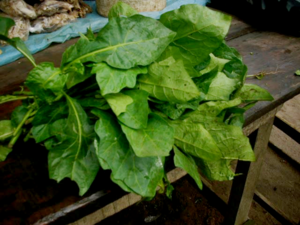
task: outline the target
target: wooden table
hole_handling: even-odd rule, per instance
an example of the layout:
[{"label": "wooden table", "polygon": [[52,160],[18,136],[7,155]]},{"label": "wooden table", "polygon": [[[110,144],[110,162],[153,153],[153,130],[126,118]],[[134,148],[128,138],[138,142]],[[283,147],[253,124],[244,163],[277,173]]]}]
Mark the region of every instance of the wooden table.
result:
[{"label": "wooden table", "polygon": [[[0,163],[0,224],[59,224],[66,224],[72,222],[79,224],[92,224],[107,216],[112,212],[116,212],[140,199],[136,196],[127,194],[110,181],[108,171],[100,171],[90,190],[83,197],[79,197],[76,184],[66,179],[59,183],[48,179],[47,160],[47,152],[43,147],[30,143],[18,145],[5,162]],[[270,91],[275,100],[271,102],[261,102],[247,112],[244,133],[249,136],[257,158],[257,162],[238,162],[236,172],[245,174],[235,178],[228,204],[230,209],[226,214],[228,224],[243,224],[248,218],[248,213],[252,202],[256,184],[262,164],[275,114],[283,103],[300,93],[300,77],[295,76],[294,72],[300,68],[300,39],[273,32],[259,30],[235,18],[232,23],[230,31],[227,37],[228,45],[234,47],[241,53],[248,68],[248,74],[256,74],[262,72],[278,71],[272,75],[268,75],[262,80],[251,78],[247,79],[246,83],[254,83]],[[0,94],[9,93],[18,89],[32,67],[24,58],[0,68]],[[37,62],[52,61],[58,67],[62,53],[67,47],[76,42],[75,39],[62,44],[52,46],[48,49],[34,55]],[[2,105],[0,109],[0,119],[7,118],[9,114],[19,102]],[[185,175],[181,170],[170,171],[169,175],[173,181]],[[104,210],[98,210],[105,206]],[[109,204],[117,200],[114,204]]]}]

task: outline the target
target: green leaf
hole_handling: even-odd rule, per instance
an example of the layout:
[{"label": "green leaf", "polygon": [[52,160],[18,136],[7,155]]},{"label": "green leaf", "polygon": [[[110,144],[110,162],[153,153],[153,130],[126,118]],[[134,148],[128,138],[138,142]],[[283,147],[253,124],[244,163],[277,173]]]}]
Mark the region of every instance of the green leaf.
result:
[{"label": "green leaf", "polygon": [[203,75],[202,76],[193,78],[193,80],[195,84],[198,88],[203,97],[203,99],[205,99],[207,92],[208,94],[209,88],[211,84],[218,74],[218,72],[217,68],[216,68],[211,71],[210,72]]},{"label": "green leaf", "polygon": [[63,90],[66,83],[68,77],[64,74],[63,74],[59,68],[55,68],[53,64],[54,63],[50,63],[46,62],[47,63],[42,63],[40,64],[32,70],[30,72],[26,80],[25,84],[35,95],[39,96],[39,98],[46,101],[50,103],[56,98],[56,94],[61,93]]},{"label": "green leaf", "polygon": [[10,120],[1,120],[0,123],[0,142],[3,141],[8,138],[12,136],[14,131],[14,126],[13,128],[12,124]]},{"label": "green leaf", "polygon": [[121,92],[126,95],[131,97],[133,101],[132,103],[127,105],[126,110],[127,111],[123,112],[119,115],[118,116],[118,120],[127,126],[134,129],[142,129],[147,127],[149,109],[147,97],[148,97],[148,93],[142,90],[126,90]]},{"label": "green leaf", "polygon": [[12,149],[4,146],[2,145],[0,145],[0,162],[4,161],[9,153],[13,150]]},{"label": "green leaf", "polygon": [[147,72],[147,68],[145,67],[138,67],[126,70],[124,70],[113,68],[109,66],[105,63],[99,63],[94,66],[92,72],[93,74],[96,73],[97,82],[98,82],[101,92],[103,96],[107,94],[116,93],[120,92],[123,88],[127,87],[130,88],[134,88],[136,84],[136,79],[137,75],[142,74],[146,74]]},{"label": "green leaf", "polygon": [[132,16],[139,13],[138,12],[138,11],[133,8],[129,5],[125,3],[121,2],[117,2],[117,3],[113,5],[113,6],[110,10],[108,16],[109,20],[110,20],[115,17],[125,16],[128,17]]},{"label": "green leaf", "polygon": [[90,41],[94,41],[96,38],[93,31],[91,27],[87,28],[87,30],[86,35],[85,35],[88,40]]},{"label": "green leaf", "polygon": [[181,123],[172,125],[175,127],[175,145],[177,146],[185,152],[194,156],[208,160],[214,160],[218,159],[222,157],[222,155],[217,145],[212,137],[208,131],[200,124],[196,124],[181,122]]},{"label": "green leaf", "polygon": [[295,73],[295,75],[300,76],[300,70],[296,70]]},{"label": "green leaf", "polygon": [[231,160],[221,159],[214,161],[207,161],[202,159],[196,158],[194,158],[196,163],[199,167],[201,172],[210,180],[225,181],[229,180],[233,180],[235,176],[235,174],[232,170],[230,164]]},{"label": "green leaf", "polygon": [[174,142],[174,130],[166,121],[156,114],[150,112],[149,116],[147,128],[136,130],[130,128],[124,125],[121,125],[122,129],[126,136],[135,153],[138,157],[159,156],[168,156]]},{"label": "green leaf", "polygon": [[215,101],[229,100],[232,93],[236,88],[237,82],[233,79],[227,77],[224,73],[220,72],[219,72],[215,78],[213,80],[210,85],[208,92],[206,96],[206,100]]},{"label": "green leaf", "polygon": [[19,51],[35,66],[36,66],[35,61],[33,57],[28,49],[24,43],[20,38],[13,38],[11,39],[7,37],[8,35],[8,33],[11,27],[15,25],[15,23],[12,19],[4,17],[0,17],[0,40],[2,40],[6,42],[15,48]]},{"label": "green leaf", "polygon": [[21,122],[28,111],[28,109],[25,105],[21,105],[21,106],[16,107],[13,112],[11,116],[11,122],[12,126],[16,128]]},{"label": "green leaf", "polygon": [[50,105],[46,104],[39,108],[32,122],[33,126],[32,133],[36,143],[39,143],[53,136],[52,131],[51,133],[52,125],[55,121],[56,121],[60,119],[65,118],[68,116],[68,107],[65,101],[60,101],[58,102],[54,102]]},{"label": "green leaf", "polygon": [[235,97],[239,97],[240,98],[244,101],[246,102],[249,101],[270,101],[274,100],[274,99],[268,91],[256,85],[252,84],[244,84],[244,85],[235,95]]},{"label": "green leaf", "polygon": [[121,93],[118,93],[114,94],[110,94],[105,96],[105,98],[113,111],[114,112],[116,116],[118,116],[122,113],[126,112],[126,110],[127,106],[133,103],[133,98],[128,95]]},{"label": "green leaf", "polygon": [[120,126],[114,116],[109,113],[103,112],[99,110],[92,110],[96,114],[100,116],[100,120],[96,122],[95,129],[101,141],[96,146],[98,158],[105,162],[107,166],[105,169],[112,169],[112,180],[118,183],[125,184],[120,187],[127,191],[130,189],[134,192],[145,197],[154,197],[156,192],[156,188],[164,176],[164,159],[160,157],[144,157],[140,158],[135,155],[122,131]]},{"label": "green leaf", "polygon": [[163,104],[155,104],[154,107],[162,112],[170,118],[174,120],[178,119],[184,112],[185,110],[185,108],[177,108],[177,104],[175,103],[165,103]]},{"label": "green leaf", "polygon": [[104,110],[110,109],[110,107],[105,98],[98,99],[93,97],[82,97],[84,98],[77,99],[77,100],[82,107],[87,108],[95,108],[99,109]]},{"label": "green leaf", "polygon": [[224,41],[213,53],[216,57],[225,59],[230,60],[224,67],[222,72],[224,72],[228,78],[235,79],[236,81],[236,87],[239,88],[242,86],[245,80],[247,72],[247,66],[243,64],[242,59],[242,58],[235,48],[228,47]]},{"label": "green leaf", "polygon": [[182,60],[184,67],[186,71],[189,75],[191,77],[197,77],[199,76],[199,72],[194,68],[194,64],[193,63],[194,57],[188,57],[184,54],[181,51],[179,47],[173,46],[168,46],[157,61],[158,62],[163,61],[171,57],[172,58],[176,61]]},{"label": "green leaf", "polygon": [[208,66],[204,69],[199,72],[199,76],[203,75],[210,72],[215,69],[217,69],[218,72],[221,72],[223,69],[225,65],[225,64],[229,62],[229,60],[216,57],[212,54],[210,54],[210,62]]},{"label": "green leaf", "polygon": [[202,6],[194,4],[187,5],[183,5],[178,9],[165,13],[160,17],[160,21],[167,27],[177,33],[173,43],[175,46],[179,47],[186,58],[193,58],[193,64],[196,65],[203,61],[211,53],[220,46],[230,27],[231,17],[222,13],[214,11]]},{"label": "green leaf", "polygon": [[205,123],[211,121],[211,122],[222,121],[223,118],[218,118],[219,115],[226,109],[237,106],[241,103],[241,100],[238,98],[235,99],[230,101],[218,101],[214,102],[212,101],[204,103],[198,106],[197,110],[187,113],[180,118],[181,119],[189,122],[196,123]]},{"label": "green leaf", "polygon": [[187,155],[186,155],[181,152],[175,147],[174,146],[175,157],[174,155],[174,160],[175,166],[181,168],[187,172],[195,181],[197,185],[201,190],[203,187],[201,180],[200,175],[198,171],[198,168],[194,160],[191,156]]},{"label": "green leaf", "polygon": [[69,115],[64,128],[56,137],[57,141],[56,145],[50,146],[48,158],[49,172],[50,178],[57,180],[58,182],[67,177],[74,181],[78,184],[80,191],[80,195],[83,195],[88,190],[94,179],[99,169],[99,163],[96,156],[93,141],[95,136],[93,128],[89,123],[89,120],[86,114],[78,102],[65,94],[69,109]]},{"label": "green leaf", "polygon": [[148,65],[161,55],[161,54],[173,39],[176,34],[168,29],[155,19],[145,17],[141,15],[135,15],[128,18],[122,17],[112,18],[109,22],[98,34],[96,41],[90,41],[86,38],[82,38],[74,45],[68,48],[63,55],[62,64],[62,68],[66,68],[75,63],[94,62],[98,63],[105,61],[110,66],[121,69],[129,69],[140,65],[144,66]]},{"label": "green leaf", "polygon": [[208,131],[215,141],[223,156],[222,159],[232,159],[230,160],[237,159],[247,161],[255,161],[255,156],[253,152],[252,148],[247,137],[243,135],[242,129],[236,126],[223,124],[224,123],[203,123],[204,127]]},{"label": "green leaf", "polygon": [[138,83],[139,88],[144,90],[148,92],[150,96],[162,101],[166,101],[176,103],[183,103],[194,99],[200,96],[200,93],[197,88],[193,81],[189,75],[184,68],[183,62],[180,60],[172,63],[168,65],[164,65],[164,60],[158,63],[154,63],[149,66],[149,74],[145,75],[141,75],[138,79],[139,85]]},{"label": "green leaf", "polygon": [[93,75],[90,68],[86,67],[81,63],[74,63],[64,71],[66,76],[68,77],[66,84],[68,89],[69,89],[77,84],[81,83],[82,82],[87,79]]}]

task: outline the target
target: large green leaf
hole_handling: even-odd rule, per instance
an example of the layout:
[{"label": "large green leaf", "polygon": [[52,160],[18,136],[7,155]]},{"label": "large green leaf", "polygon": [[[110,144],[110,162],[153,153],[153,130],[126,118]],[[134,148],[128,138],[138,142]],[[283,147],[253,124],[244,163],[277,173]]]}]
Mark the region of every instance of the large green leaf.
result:
[{"label": "large green leaf", "polygon": [[82,38],[74,45],[68,48],[63,55],[62,64],[62,68],[70,66],[75,63],[94,62],[100,62],[105,61],[111,66],[122,69],[129,69],[137,66],[138,65],[148,65],[160,56],[160,55],[174,38],[175,33],[168,29],[155,19],[145,17],[141,15],[135,15],[128,18],[122,17],[112,18],[109,22],[98,34],[96,41],[90,41],[86,38]]},{"label": "large green leaf", "polygon": [[126,136],[136,155],[140,157],[155,156],[168,156],[171,150],[174,143],[174,130],[166,121],[156,114],[150,112],[148,121],[147,128],[135,130],[124,125],[122,125],[122,129]]},{"label": "large green leaf", "polygon": [[183,103],[191,100],[200,96],[200,92],[187,72],[185,70],[182,60],[176,61],[171,57],[158,63],[153,63],[149,68],[149,74],[145,75],[141,75],[138,79],[139,84],[139,88],[144,90],[148,92],[150,96],[162,101],[166,101],[176,103]]},{"label": "large green leaf", "polygon": [[33,126],[32,133],[36,143],[39,143],[54,135],[51,132],[52,127],[52,123],[60,119],[65,118],[68,116],[68,107],[65,101],[60,101],[58,102],[54,102],[50,105],[46,104],[39,108],[32,122]]},{"label": "large green leaf", "polygon": [[224,110],[239,105],[242,101],[238,98],[235,99],[230,101],[212,101],[206,102],[198,106],[197,110],[187,113],[180,118],[181,119],[189,122],[198,123],[206,123],[209,121],[214,122],[218,121],[222,121],[223,119],[222,117],[218,118],[223,111]]},{"label": "large green leaf", "polygon": [[199,72],[199,76],[210,72],[215,69],[217,69],[218,72],[221,72],[223,69],[225,65],[225,64],[229,62],[229,60],[216,57],[212,54],[210,54],[210,62],[208,66],[204,69]]},{"label": "large green leaf", "polygon": [[127,126],[134,129],[142,129],[147,127],[149,109],[147,97],[148,97],[148,93],[142,90],[126,90],[121,92],[126,95],[131,97],[133,101],[132,103],[127,105],[126,110],[126,111],[122,113],[118,116],[118,120]]},{"label": "large green leaf", "polygon": [[126,110],[127,106],[133,103],[133,98],[128,95],[121,93],[118,93],[114,94],[109,94],[105,96],[105,98],[113,111],[114,112],[116,116],[118,116],[122,113],[126,112]]},{"label": "large green leaf", "polygon": [[95,114],[99,115],[100,119],[95,126],[95,130],[101,141],[96,144],[97,148],[97,155],[101,162],[105,162],[106,167],[104,169],[112,169],[112,180],[121,185],[122,188],[127,191],[130,189],[134,192],[145,197],[152,197],[155,195],[157,186],[163,178],[164,174],[164,159],[160,157],[137,157],[134,153],[114,116],[109,113],[93,110]]},{"label": "large green leaf", "polygon": [[210,134],[201,124],[181,122],[181,123],[174,124],[175,130],[175,145],[177,146],[185,152],[191,155],[208,160],[212,160],[221,159],[222,155],[215,141]]},{"label": "large green leaf", "polygon": [[50,63],[46,62],[47,63],[42,63],[40,64],[32,70],[30,72],[27,78],[25,83],[29,88],[35,95],[39,96],[39,98],[46,101],[50,103],[51,102],[56,98],[56,94],[62,92],[65,85],[68,77],[64,74],[63,74],[59,68],[55,68],[53,64],[54,63]]},{"label": "large green leaf", "polygon": [[165,13],[161,16],[160,20],[164,25],[177,33],[175,38],[173,44],[180,48],[182,53],[188,58],[193,58],[192,64],[196,65],[205,59],[212,52],[219,47],[227,33],[228,32],[231,20],[231,17],[222,13],[214,11],[202,6],[194,4],[184,5],[178,9]]},{"label": "large green leaf", "polygon": [[247,161],[255,161],[255,156],[253,152],[252,148],[248,139],[243,133],[241,128],[236,126],[231,125],[227,125],[223,123],[203,123],[204,127],[208,131],[215,141],[223,156],[222,159],[232,159],[230,160],[237,159]]},{"label": "large green leaf", "polygon": [[109,20],[110,20],[115,17],[125,16],[129,17],[134,15],[139,13],[138,12],[138,11],[133,8],[129,5],[120,1],[115,4],[114,5],[110,10],[108,16]]},{"label": "large green leaf", "polygon": [[107,103],[106,99],[102,98],[88,97],[82,97],[84,98],[77,99],[81,106],[85,108],[97,108],[102,110],[106,110],[110,108],[109,104]]},{"label": "large green leaf", "polygon": [[85,112],[75,99],[73,99],[67,95],[65,95],[68,103],[69,110],[69,114],[64,130],[61,131],[56,135],[57,143],[49,148],[48,160],[49,172],[50,178],[57,180],[58,182],[67,177],[74,181],[78,184],[80,191],[80,195],[82,195],[88,190],[96,175],[99,169],[99,163],[96,156],[93,142],[95,135],[93,128],[89,123],[89,120]]},{"label": "large green leaf", "polygon": [[0,123],[0,142],[3,141],[8,138],[12,136],[14,131],[14,126],[13,128],[12,124],[10,120],[1,120]]},{"label": "large green leaf", "polygon": [[94,74],[96,73],[97,82],[98,82],[101,92],[103,96],[107,94],[116,93],[120,92],[123,88],[127,87],[130,88],[134,88],[136,84],[136,79],[138,74],[146,74],[147,72],[147,68],[145,67],[138,67],[126,70],[119,69],[113,68],[109,66],[105,63],[99,63],[94,66],[92,72]]},{"label": "large green leaf", "polygon": [[237,82],[236,80],[229,78],[222,72],[218,72],[217,76],[214,78],[210,85],[208,92],[206,96],[206,100],[216,101],[220,101],[225,100],[225,101],[230,99],[230,96],[236,88]]},{"label": "large green leaf", "polygon": [[236,80],[236,87],[239,88],[242,86],[246,77],[247,71],[247,66],[242,62],[242,58],[235,48],[228,47],[224,41],[213,53],[216,57],[229,60],[230,61],[224,65],[222,72],[223,72],[230,78]]},{"label": "large green leaf", "polygon": [[68,89],[69,89],[77,84],[81,83],[82,82],[87,79],[93,75],[91,72],[91,68],[87,67],[86,67],[81,63],[74,63],[64,71],[66,75],[67,77],[68,75],[68,79],[66,83]]},{"label": "large green leaf", "polygon": [[198,168],[194,160],[191,156],[187,155],[186,155],[181,152],[175,147],[174,148],[175,154],[174,158],[174,162],[176,167],[179,167],[186,171],[195,181],[197,185],[201,190],[203,186],[201,180],[199,172],[198,173]]},{"label": "large green leaf", "polygon": [[235,97],[239,97],[240,98],[244,101],[246,102],[249,101],[271,101],[274,99],[268,91],[256,85],[252,84],[244,84],[244,85],[235,95]]},{"label": "large green leaf", "polygon": [[4,161],[9,153],[13,150],[12,149],[4,146],[2,145],[0,145],[0,162]]},{"label": "large green leaf", "polygon": [[199,167],[200,170],[208,179],[213,180],[221,181],[232,180],[234,179],[235,174],[232,170],[230,164],[231,160],[224,159],[220,159],[215,161],[209,161],[198,158],[194,158],[196,163]]}]

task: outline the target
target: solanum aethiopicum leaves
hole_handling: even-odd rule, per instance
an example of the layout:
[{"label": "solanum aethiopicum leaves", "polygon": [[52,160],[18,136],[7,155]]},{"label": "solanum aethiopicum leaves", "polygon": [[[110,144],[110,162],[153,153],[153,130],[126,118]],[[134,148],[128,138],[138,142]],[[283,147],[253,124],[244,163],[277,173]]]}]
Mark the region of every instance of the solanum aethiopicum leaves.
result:
[{"label": "solanum aethiopicum leaves", "polygon": [[46,104],[39,108],[32,122],[33,126],[32,133],[34,138],[37,143],[41,142],[47,139],[52,136],[53,136],[51,132],[52,124],[54,122],[60,119],[65,118],[68,116],[68,107],[65,101],[61,101],[57,102],[53,102],[50,106]]},{"label": "solanum aethiopicum leaves", "polygon": [[221,121],[222,123],[223,119],[224,118],[218,118],[222,111],[229,108],[237,106],[237,105],[241,104],[241,100],[238,98],[235,99],[230,101],[215,101],[206,102],[198,106],[198,108],[194,111],[189,112],[182,116],[180,119],[188,122],[197,123],[205,123],[209,121],[212,122]]},{"label": "solanum aethiopicum leaves", "polygon": [[101,98],[97,99],[99,98],[89,97],[82,97],[84,98],[77,99],[80,104],[83,108],[95,108],[99,109],[104,110],[110,109],[110,107],[106,100],[107,99]]},{"label": "solanum aethiopicum leaves", "polygon": [[181,51],[187,58],[191,58],[194,66],[202,61],[211,53],[218,48],[223,41],[230,27],[231,17],[227,15],[209,9],[198,5],[194,5],[183,5],[178,9],[165,13],[161,16],[160,21],[167,27],[177,33],[175,38],[173,44],[181,49]]},{"label": "solanum aethiopicum leaves", "polygon": [[225,100],[225,101],[230,99],[230,96],[236,88],[237,84],[237,81],[233,79],[229,78],[222,72],[218,72],[216,76],[212,81],[209,88],[208,92],[206,96],[206,100],[215,101],[220,101]]},{"label": "solanum aethiopicum leaves", "polygon": [[11,137],[14,131],[14,126],[13,128],[12,124],[10,120],[1,120],[0,123],[0,142],[3,141],[8,138]]},{"label": "solanum aethiopicum leaves", "polygon": [[130,88],[134,88],[136,84],[136,79],[138,74],[146,74],[147,72],[147,67],[138,67],[126,70],[119,69],[113,68],[109,66],[105,63],[100,63],[93,66],[92,73],[96,74],[96,78],[100,88],[101,93],[103,96],[107,94],[116,93],[120,92],[123,88],[127,87]]},{"label": "solanum aethiopicum leaves", "polygon": [[216,57],[229,60],[229,61],[224,67],[222,71],[226,74],[229,78],[234,79],[237,81],[237,88],[240,88],[243,84],[246,76],[247,70],[247,66],[242,62],[242,58],[236,49],[229,47],[224,41],[213,53]]},{"label": "solanum aethiopicum leaves", "polygon": [[115,17],[125,16],[128,17],[132,16],[139,13],[138,12],[138,11],[133,8],[127,4],[122,2],[117,2],[110,10],[108,16],[109,20]]},{"label": "solanum aethiopicum leaves", "polygon": [[181,168],[187,172],[195,181],[197,185],[201,190],[203,186],[201,180],[200,175],[198,171],[198,168],[194,160],[191,156],[187,155],[186,155],[179,150],[174,146],[174,150],[175,154],[174,159],[175,166]]},{"label": "solanum aethiopicum leaves", "polygon": [[185,70],[182,60],[176,61],[171,57],[160,62],[156,62],[149,66],[149,74],[145,75],[138,76],[138,87],[148,92],[150,96],[159,100],[164,101],[176,103],[183,103],[191,100],[200,96],[200,92],[187,72]]},{"label": "solanum aethiopicum leaves", "polygon": [[234,95],[237,97],[241,98],[243,102],[256,101],[272,101],[273,99],[269,92],[262,88],[256,85],[252,84],[244,84],[244,86]]},{"label": "solanum aethiopicum leaves", "polygon": [[247,161],[253,161],[256,159],[254,154],[248,138],[244,136],[241,128],[236,126],[231,125],[227,125],[223,123],[202,123],[206,130],[208,131],[215,141],[223,156],[221,157],[224,159],[232,159],[230,160],[237,159]]},{"label": "solanum aethiopicum leaves", "polygon": [[194,158],[195,161],[201,171],[208,179],[213,180],[222,181],[231,180],[234,178],[235,174],[232,170],[230,164],[231,160],[223,159],[221,159],[213,161],[209,161],[198,158]]},{"label": "solanum aethiopicum leaves", "polygon": [[[99,62],[105,61],[109,65],[116,68],[125,69],[129,69],[137,66],[138,65],[146,66],[148,65],[160,56],[160,55],[173,39],[176,34],[154,19],[139,15],[135,15],[129,18],[121,17],[112,18],[108,23],[98,34],[96,41],[90,41],[86,38],[82,38],[73,46],[67,49],[63,56],[62,63],[62,68],[69,67],[72,63]],[[127,56],[129,52],[130,57]]]},{"label": "solanum aethiopicum leaves", "polygon": [[126,136],[136,155],[140,157],[155,156],[168,156],[174,142],[174,129],[163,119],[159,116],[150,112],[148,121],[147,128],[136,130],[128,127],[122,124],[122,129]]},{"label": "solanum aethiopicum leaves", "polygon": [[214,160],[221,159],[222,155],[215,141],[210,134],[201,124],[181,122],[173,125],[175,129],[175,145],[182,149],[185,152],[191,155],[208,160]]},{"label": "solanum aethiopicum leaves", "polygon": [[51,102],[56,98],[56,94],[62,92],[67,80],[67,75],[63,74],[60,68],[55,68],[53,64],[54,63],[41,63],[36,67],[32,70],[30,72],[25,82],[26,86],[36,95],[41,99],[46,101],[50,103]]},{"label": "solanum aethiopicum leaves", "polygon": [[146,128],[148,119],[149,108],[147,99],[148,93],[142,90],[132,89],[134,90],[125,90],[119,93],[106,95],[105,98],[120,122],[131,128],[135,129],[139,129]]},{"label": "solanum aethiopicum leaves", "polygon": [[200,71],[199,72],[199,76],[203,75],[210,72],[215,69],[217,69],[218,72],[221,72],[223,69],[225,65],[225,64],[229,62],[229,60],[216,57],[212,54],[210,54],[210,62],[208,66],[204,69]]},{"label": "solanum aethiopicum leaves", "polygon": [[[113,181],[121,181],[134,192],[145,197],[152,197],[154,196],[159,182],[163,179],[164,173],[164,159],[160,157],[137,157],[131,148],[116,119],[109,113],[93,110],[94,113],[100,117],[95,126],[95,130],[100,139],[100,143],[96,142],[97,148],[97,155],[100,160],[104,162],[106,166],[105,169],[111,169],[112,173]],[[128,188],[125,189],[122,184],[122,186],[126,191]]]},{"label": "solanum aethiopicum leaves", "polygon": [[80,195],[82,195],[88,190],[96,175],[99,169],[99,163],[96,156],[93,143],[95,135],[93,127],[90,123],[86,113],[85,112],[75,99],[65,95],[69,109],[69,115],[67,119],[65,127],[56,137],[60,142],[49,149],[48,162],[50,178],[57,180],[58,182],[67,177],[76,182],[80,189]]}]

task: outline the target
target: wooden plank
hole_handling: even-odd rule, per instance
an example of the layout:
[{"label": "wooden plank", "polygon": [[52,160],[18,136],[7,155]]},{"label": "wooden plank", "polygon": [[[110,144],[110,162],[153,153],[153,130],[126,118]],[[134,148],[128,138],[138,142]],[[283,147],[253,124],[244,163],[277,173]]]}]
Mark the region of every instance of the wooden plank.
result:
[{"label": "wooden plank", "polygon": [[256,186],[264,159],[273,123],[274,117],[270,118],[268,122],[260,127],[257,131],[251,134],[249,138],[253,146],[254,152],[256,157],[256,161],[251,163],[250,162],[240,161],[237,163],[236,173],[242,175],[235,177],[233,182],[229,199],[228,206],[228,214],[226,215],[225,224],[229,224],[240,225],[244,223],[248,220],[248,214],[250,210]]},{"label": "wooden plank", "polygon": [[296,130],[300,133],[300,95],[298,95],[293,98],[285,103],[280,111],[278,112],[277,117],[284,122]]},{"label": "wooden plank", "polygon": [[273,126],[273,127],[270,138],[270,143],[285,154],[291,159],[297,163],[300,167],[300,145],[282,131],[277,128],[278,127]]}]

